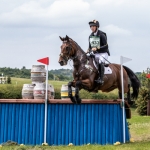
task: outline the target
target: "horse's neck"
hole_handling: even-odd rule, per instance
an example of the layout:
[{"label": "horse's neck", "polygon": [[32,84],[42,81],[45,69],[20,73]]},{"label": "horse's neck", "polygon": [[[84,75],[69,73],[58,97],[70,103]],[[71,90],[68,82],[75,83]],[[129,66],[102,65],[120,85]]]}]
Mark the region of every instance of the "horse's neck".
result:
[{"label": "horse's neck", "polygon": [[80,48],[80,49],[77,50],[75,55],[75,59],[73,61],[74,67],[78,68],[82,66],[82,64],[84,64],[87,58],[87,57],[84,51]]}]

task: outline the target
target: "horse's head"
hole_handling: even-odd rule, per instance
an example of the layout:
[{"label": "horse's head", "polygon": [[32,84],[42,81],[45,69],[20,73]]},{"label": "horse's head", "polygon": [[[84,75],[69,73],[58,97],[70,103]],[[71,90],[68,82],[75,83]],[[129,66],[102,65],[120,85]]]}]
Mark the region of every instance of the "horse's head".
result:
[{"label": "horse's head", "polygon": [[61,41],[63,42],[61,46],[61,51],[59,59],[58,63],[59,62],[61,66],[66,65],[67,65],[68,60],[72,58],[75,53],[75,48],[72,40],[66,35],[66,37],[64,38],[60,37]]}]

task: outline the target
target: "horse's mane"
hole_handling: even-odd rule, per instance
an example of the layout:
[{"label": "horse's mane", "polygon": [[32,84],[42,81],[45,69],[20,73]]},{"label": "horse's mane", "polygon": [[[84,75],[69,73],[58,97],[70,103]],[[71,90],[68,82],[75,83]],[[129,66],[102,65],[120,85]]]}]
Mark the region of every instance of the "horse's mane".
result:
[{"label": "horse's mane", "polygon": [[77,42],[76,42],[72,39],[69,37],[69,41],[70,40],[75,43],[82,52],[85,53],[83,49],[79,46]]}]

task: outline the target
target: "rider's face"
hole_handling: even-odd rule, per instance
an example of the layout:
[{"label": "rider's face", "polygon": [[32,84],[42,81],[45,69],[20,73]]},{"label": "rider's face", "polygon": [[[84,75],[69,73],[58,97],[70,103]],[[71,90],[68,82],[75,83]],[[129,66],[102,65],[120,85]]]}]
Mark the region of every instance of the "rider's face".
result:
[{"label": "rider's face", "polygon": [[96,32],[97,28],[96,26],[90,26],[90,29],[93,31],[91,32]]}]

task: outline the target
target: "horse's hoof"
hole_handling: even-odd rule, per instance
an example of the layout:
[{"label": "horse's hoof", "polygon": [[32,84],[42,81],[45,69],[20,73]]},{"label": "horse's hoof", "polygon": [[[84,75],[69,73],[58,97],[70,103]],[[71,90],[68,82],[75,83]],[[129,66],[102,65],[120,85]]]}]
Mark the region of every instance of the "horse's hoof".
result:
[{"label": "horse's hoof", "polygon": [[82,101],[79,97],[77,100],[77,104],[81,104],[81,100]]},{"label": "horse's hoof", "polygon": [[133,105],[135,103],[132,101],[128,101],[128,103],[129,105]]}]

